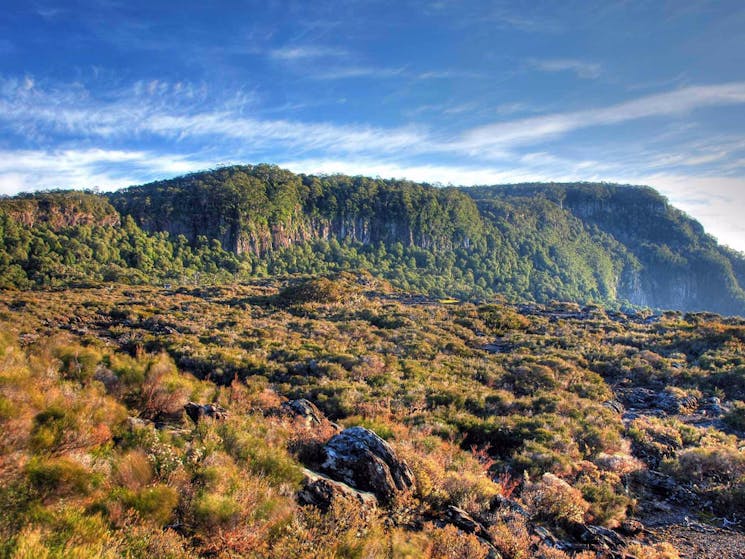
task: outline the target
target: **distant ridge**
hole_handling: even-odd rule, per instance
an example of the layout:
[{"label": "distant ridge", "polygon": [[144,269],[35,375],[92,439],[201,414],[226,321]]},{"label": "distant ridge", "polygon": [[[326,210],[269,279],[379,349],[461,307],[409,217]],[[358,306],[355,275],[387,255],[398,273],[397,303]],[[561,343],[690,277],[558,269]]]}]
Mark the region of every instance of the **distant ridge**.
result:
[{"label": "distant ridge", "polygon": [[652,188],[601,183],[529,184],[440,189],[429,184],[338,175],[328,176],[301,175],[265,164],[227,167],[132,187],[106,195],[76,192],[43,193],[0,199],[0,286],[11,287],[63,285],[78,281],[121,281],[135,283],[169,281],[229,281],[246,277],[294,273],[318,273],[362,269],[387,278],[400,287],[442,297],[487,298],[500,295],[510,300],[558,300],[611,305],[628,304],[658,308],[745,315],[745,256],[720,245],[697,222],[672,206]]}]

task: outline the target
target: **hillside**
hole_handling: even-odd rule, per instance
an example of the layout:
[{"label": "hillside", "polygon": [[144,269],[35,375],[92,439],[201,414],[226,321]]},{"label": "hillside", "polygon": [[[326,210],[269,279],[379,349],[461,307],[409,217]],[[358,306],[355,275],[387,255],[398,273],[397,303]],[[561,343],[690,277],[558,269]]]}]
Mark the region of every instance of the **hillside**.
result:
[{"label": "hillside", "polygon": [[323,273],[345,270],[367,270],[401,287],[434,296],[485,299],[499,295],[510,301],[566,301],[745,314],[745,257],[718,245],[699,225],[649,188],[599,184],[517,185],[466,188],[439,188],[425,184],[360,177],[299,175],[268,165],[229,167],[129,188],[104,196],[88,193],[48,193],[0,200],[0,263],[0,286],[21,288],[95,281],[124,281],[132,283],[210,283],[294,273]]},{"label": "hillside", "polygon": [[407,294],[370,275],[345,275],[286,280],[257,280],[243,285],[165,288],[117,285],[7,293],[0,300],[0,557],[226,557],[502,559],[679,558],[672,541],[692,557],[740,558],[744,552],[745,430],[744,321],[705,314],[611,312],[595,306],[448,303]]}]

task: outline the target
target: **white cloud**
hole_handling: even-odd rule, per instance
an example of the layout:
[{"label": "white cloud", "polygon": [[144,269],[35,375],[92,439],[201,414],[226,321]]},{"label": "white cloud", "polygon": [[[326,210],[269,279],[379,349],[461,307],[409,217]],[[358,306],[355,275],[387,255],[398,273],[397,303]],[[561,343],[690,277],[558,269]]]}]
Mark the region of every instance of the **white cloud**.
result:
[{"label": "white cloud", "polygon": [[527,62],[535,69],[545,72],[563,72],[567,71],[572,72],[582,79],[594,79],[599,77],[602,72],[602,68],[600,64],[573,59],[531,59]]},{"label": "white cloud", "polygon": [[268,53],[272,58],[289,61],[306,61],[310,59],[340,57],[344,57],[348,55],[347,50],[329,47],[309,45],[300,45],[296,46],[288,46],[272,50]]},{"label": "white cloud", "polygon": [[674,115],[706,107],[739,104],[745,103],[745,82],[733,82],[717,85],[689,87],[670,92],[646,96],[606,107],[538,116],[483,126],[471,130],[462,136],[459,147],[463,150],[472,153],[496,147],[536,144],[546,140],[553,139],[579,129],[597,126],[606,126],[644,118]]},{"label": "white cloud", "polygon": [[[390,153],[406,149],[413,153],[428,149],[428,138],[426,132],[413,127],[390,129],[361,125],[345,125],[265,119],[249,116],[253,110],[253,97],[226,100],[217,108],[204,110],[198,95],[193,92],[197,88],[159,81],[141,82],[111,101],[94,100],[87,91],[74,87],[61,90],[27,89],[24,82],[6,80],[0,83],[0,123],[5,122],[9,129],[26,137],[44,137],[53,133],[77,137],[97,137],[110,141],[118,141],[149,135],[180,141],[191,139],[211,139],[219,143],[232,142],[250,143],[254,150],[276,148],[304,151],[323,149],[341,152],[367,152]],[[184,96],[182,89],[192,92]]]},{"label": "white cloud", "polygon": [[649,184],[668,197],[672,204],[686,212],[700,221],[708,233],[716,237],[720,242],[745,253],[745,223],[742,219],[742,210],[745,206],[745,178],[723,177],[719,176],[701,177],[661,173],[631,179],[638,183]]},{"label": "white cloud", "polygon": [[22,191],[56,188],[90,188],[95,186],[107,190],[112,190],[160,177],[168,177],[210,167],[212,163],[183,155],[156,154],[148,151],[136,151],[93,149],[68,149],[64,150],[26,150],[0,151],[0,194],[12,194]]}]

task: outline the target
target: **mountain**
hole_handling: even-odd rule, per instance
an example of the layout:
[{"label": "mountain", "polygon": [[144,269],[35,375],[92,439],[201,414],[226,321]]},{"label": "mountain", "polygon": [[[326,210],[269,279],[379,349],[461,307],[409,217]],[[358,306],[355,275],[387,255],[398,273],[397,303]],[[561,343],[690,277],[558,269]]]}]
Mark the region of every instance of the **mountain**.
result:
[{"label": "mountain", "polygon": [[395,285],[439,297],[488,298],[500,295],[509,300],[594,302],[609,305],[626,304],[691,311],[705,310],[728,314],[745,314],[745,257],[720,245],[695,221],[670,205],[666,199],[648,187],[601,184],[531,184],[458,188],[362,177],[298,175],[271,165],[228,167],[132,187],[107,195],[76,192],[54,192],[0,199],[0,286],[64,285],[73,282],[110,280],[134,283],[220,281],[292,273],[312,274],[363,268],[392,281]]}]

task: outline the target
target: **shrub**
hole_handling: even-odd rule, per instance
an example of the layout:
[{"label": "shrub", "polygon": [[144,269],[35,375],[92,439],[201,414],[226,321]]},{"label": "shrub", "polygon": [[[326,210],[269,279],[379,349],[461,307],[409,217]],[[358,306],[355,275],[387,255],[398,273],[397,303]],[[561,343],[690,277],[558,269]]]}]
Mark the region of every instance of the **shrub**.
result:
[{"label": "shrub", "polygon": [[666,468],[681,480],[690,480],[701,483],[705,482],[728,483],[735,481],[745,475],[745,453],[741,452],[735,448],[725,447],[698,447],[684,450],[678,453],[677,459],[666,464]]},{"label": "shrub", "polygon": [[431,538],[430,559],[485,559],[488,555],[489,551],[487,546],[483,543],[473,534],[466,534],[460,531],[452,525],[448,525],[443,528],[438,528],[430,527],[428,536]]},{"label": "shrub", "polygon": [[503,518],[499,521],[489,528],[489,533],[495,546],[505,559],[530,559],[534,556],[531,551],[531,547],[532,541],[523,517],[517,515]]},{"label": "shrub", "polygon": [[58,497],[81,494],[85,494],[89,491],[91,480],[91,473],[79,463],[67,457],[49,458],[33,457],[26,466],[26,473],[32,486],[45,497],[57,496]]},{"label": "shrub", "polygon": [[732,428],[741,431],[745,431],[745,402],[739,401],[734,403],[732,409],[727,412],[723,418],[723,421]]},{"label": "shrub", "polygon": [[533,514],[557,522],[579,523],[583,521],[585,513],[589,510],[590,504],[583,498],[582,494],[578,489],[574,488],[565,481],[550,473],[545,473],[539,482],[527,484],[522,494],[522,498],[526,505]]},{"label": "shrub", "polygon": [[195,519],[201,526],[207,529],[214,529],[220,527],[228,527],[232,525],[237,521],[241,511],[241,506],[234,498],[216,493],[205,492],[198,496],[193,505],[192,511]]},{"label": "shrub", "polygon": [[179,502],[179,498],[177,493],[173,488],[163,485],[156,485],[156,486],[144,488],[136,492],[125,492],[122,499],[123,503],[136,511],[141,519],[152,522],[160,526],[164,525],[172,519],[174,510]]},{"label": "shrub", "polygon": [[143,451],[138,449],[129,452],[122,457],[116,467],[117,475],[119,483],[130,490],[136,490],[145,486],[151,482],[153,477],[153,473],[151,464],[147,456]]},{"label": "shrub", "polygon": [[54,352],[57,358],[61,360],[62,364],[61,371],[64,377],[81,382],[85,382],[92,378],[96,371],[98,365],[102,359],[102,354],[96,349],[92,347],[84,347],[77,345],[61,346],[55,348]]}]

